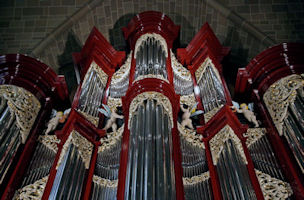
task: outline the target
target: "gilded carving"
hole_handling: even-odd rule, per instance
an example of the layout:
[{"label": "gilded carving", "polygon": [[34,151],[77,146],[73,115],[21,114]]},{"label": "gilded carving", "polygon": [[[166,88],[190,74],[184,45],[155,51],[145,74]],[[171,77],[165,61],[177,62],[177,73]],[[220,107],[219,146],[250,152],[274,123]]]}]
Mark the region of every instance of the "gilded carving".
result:
[{"label": "gilded carving", "polygon": [[197,82],[198,83],[202,77],[203,73],[204,73],[208,66],[211,66],[213,69],[218,79],[221,80],[220,77],[218,70],[216,68],[212,62],[212,61],[208,56],[201,65],[195,72],[195,75]]},{"label": "gilded carving", "polygon": [[282,199],[286,199],[291,196],[293,192],[289,184],[288,183],[278,179],[274,178],[269,175],[262,172],[256,169],[255,168],[255,172],[257,176],[258,180],[260,184],[261,189],[263,193],[265,200]]},{"label": "gilded carving", "polygon": [[194,176],[190,178],[189,177],[185,177],[181,178],[183,179],[183,183],[184,187],[186,185],[195,185],[199,183],[203,182],[209,179],[210,177],[209,171],[205,172],[197,176]]},{"label": "gilded carving", "polygon": [[192,80],[190,71],[188,70],[184,67],[183,67],[181,63],[179,63],[171,49],[170,50],[171,60],[171,64],[174,74],[181,78],[182,79],[186,81],[190,81],[192,84]]},{"label": "gilded carving", "polygon": [[137,53],[139,48],[142,44],[144,42],[149,38],[153,38],[158,41],[160,42],[160,47],[161,45],[162,51],[166,52],[165,53],[165,56],[168,57],[168,52],[167,48],[168,49],[166,41],[161,35],[154,33],[147,33],[143,35],[136,41],[135,48],[134,52],[135,52],[134,56],[136,59]]},{"label": "gilded carving", "polygon": [[147,74],[145,75],[141,75],[136,78],[133,82],[133,83],[139,80],[141,80],[147,78],[155,78],[160,79],[168,83],[170,82],[161,75],[160,74],[154,75],[156,74]]},{"label": "gilded carving", "polygon": [[130,69],[131,67],[132,51],[131,51],[128,56],[127,60],[125,62],[120,68],[120,69],[113,74],[111,81],[111,87],[116,84],[121,82],[129,78]]},{"label": "gilded carving", "polygon": [[116,143],[121,141],[122,136],[124,128],[124,126],[125,125],[121,126],[118,130],[114,132],[109,133],[108,132],[106,136],[100,139],[101,145],[98,149],[98,152],[101,152],[105,150],[110,149],[113,145],[114,147]]},{"label": "gilded carving", "polygon": [[210,111],[204,114],[205,123],[207,123],[220,109],[224,106],[222,105],[218,106],[220,107],[216,107],[214,108]]},{"label": "gilded carving", "polygon": [[98,176],[94,175],[93,178],[93,182],[101,186],[106,187],[116,188],[118,185],[118,180],[111,180],[102,178]]},{"label": "gilded carving", "polygon": [[223,149],[223,147],[225,143],[228,139],[231,139],[234,143],[240,154],[244,163],[247,164],[247,160],[240,140],[237,136],[233,131],[230,126],[227,125],[221,129],[209,142],[211,152],[212,156],[213,164],[216,165],[217,165],[218,160]]},{"label": "gilded carving", "polygon": [[191,93],[193,94],[180,96],[180,104],[184,104],[191,108],[196,104],[196,100],[194,94],[195,93]]},{"label": "gilded carving", "polygon": [[247,137],[246,144],[246,145],[248,148],[262,137],[266,134],[266,129],[264,128],[248,128],[247,132],[242,135],[245,137]]},{"label": "gilded carving", "polygon": [[44,145],[55,153],[57,153],[58,149],[57,145],[61,142],[60,141],[57,137],[56,135],[41,135],[40,137],[39,135],[38,141]]},{"label": "gilded carving", "polygon": [[263,97],[264,102],[281,137],[283,134],[283,121],[286,116],[288,107],[290,103],[294,102],[294,101],[296,97],[296,90],[301,87],[304,87],[304,82],[303,78],[299,75],[294,74],[283,78],[279,80],[270,86],[265,93]]},{"label": "gilded carving", "polygon": [[7,104],[9,107],[11,112],[15,113],[17,125],[20,129],[21,139],[22,137],[22,143],[24,144],[28,136],[37,116],[41,107],[41,105],[38,99],[32,94],[23,88],[12,85],[0,85],[0,96],[1,96],[7,100]]},{"label": "gilded carving", "polygon": [[96,72],[98,77],[101,81],[104,86],[106,86],[108,77],[108,75],[93,61],[90,66],[90,67],[87,72],[83,81],[83,85],[85,85],[87,81],[91,81],[89,80],[91,72],[94,71]]},{"label": "gilded carving", "polygon": [[88,169],[90,164],[91,157],[93,148],[93,144],[89,142],[86,138],[79,134],[77,131],[73,130],[70,134],[68,138],[63,146],[59,159],[57,163],[56,169],[58,169],[58,168],[63,160],[64,156],[66,153],[68,148],[71,143],[77,147],[78,148],[78,152],[82,159],[85,165],[85,168]]},{"label": "gilded carving", "polygon": [[44,177],[43,178],[36,181],[32,184],[26,186],[22,188],[17,191],[17,195],[15,195],[13,199],[16,200],[40,200],[42,197],[46,184],[47,180],[48,180],[48,176]]},{"label": "gilded carving", "polygon": [[200,134],[196,134],[196,132],[194,130],[190,129],[188,129],[184,127],[179,123],[177,123],[179,132],[184,139],[192,145],[201,148],[205,149],[205,147],[203,141],[202,142],[203,136]]},{"label": "gilded carving", "polygon": [[118,98],[108,97],[107,102],[107,104],[111,110],[114,109],[118,108],[116,107],[120,107],[122,106],[122,102],[121,98]]},{"label": "gilded carving", "polygon": [[152,99],[157,101],[158,104],[162,105],[167,114],[170,119],[172,126],[174,126],[173,119],[172,106],[169,99],[167,97],[160,93],[156,92],[145,92],[136,96],[132,101],[130,105],[129,114],[128,129],[130,129],[130,123],[137,109],[138,105],[143,104],[144,101],[148,99]]}]

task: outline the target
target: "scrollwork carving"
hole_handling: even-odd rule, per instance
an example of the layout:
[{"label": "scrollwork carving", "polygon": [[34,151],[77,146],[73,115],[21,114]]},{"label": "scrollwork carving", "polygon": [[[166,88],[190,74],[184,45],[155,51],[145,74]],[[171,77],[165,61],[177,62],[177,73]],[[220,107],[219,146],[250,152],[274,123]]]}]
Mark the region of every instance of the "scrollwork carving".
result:
[{"label": "scrollwork carving", "polygon": [[22,88],[12,85],[0,85],[0,95],[4,97],[7,101],[7,105],[9,106],[10,110],[10,111],[14,113],[16,117],[17,125],[20,129],[21,139],[22,137],[22,143],[24,144],[26,140],[35,121],[41,107],[41,105],[38,99],[32,94],[26,90]]},{"label": "scrollwork carving", "polygon": [[96,71],[97,75],[101,81],[104,86],[106,86],[108,77],[108,75],[93,61],[90,66],[90,67],[87,72],[83,81],[83,84],[91,80],[88,80],[90,76],[91,71]]},{"label": "scrollwork carving", "polygon": [[186,185],[195,185],[199,183],[203,182],[209,179],[210,178],[210,174],[208,170],[207,172],[205,172],[197,176],[194,176],[190,178],[188,177],[183,177],[183,183],[184,187]]},{"label": "scrollwork carving", "polygon": [[195,72],[196,81],[199,82],[202,77],[203,74],[207,67],[207,66],[211,66],[213,68],[216,75],[219,80],[221,80],[218,70],[216,69],[212,61],[208,56],[201,65]]},{"label": "scrollwork carving", "polygon": [[224,105],[220,105],[220,106],[215,108],[208,112],[204,114],[205,123],[206,123],[220,110],[223,106]]},{"label": "scrollwork carving", "polygon": [[249,128],[246,133],[243,134],[244,137],[247,137],[246,144],[246,145],[248,148],[262,137],[266,134],[266,129],[264,128]]},{"label": "scrollwork carving", "polygon": [[157,101],[158,104],[162,105],[167,114],[170,119],[172,126],[174,126],[173,120],[173,116],[172,107],[170,100],[167,97],[160,93],[156,92],[143,92],[135,97],[132,101],[130,105],[129,114],[128,129],[130,129],[130,123],[136,111],[139,104],[143,104],[144,101],[148,99],[152,99]]},{"label": "scrollwork carving", "polygon": [[218,160],[221,153],[223,149],[223,147],[225,143],[228,139],[231,139],[234,143],[240,154],[244,163],[247,164],[247,160],[245,154],[243,150],[242,144],[240,140],[231,128],[231,127],[227,125],[221,129],[209,142],[211,152],[212,156],[213,164],[216,165],[217,165]]},{"label": "scrollwork carving", "polygon": [[58,169],[58,168],[63,160],[64,156],[65,155],[70,144],[73,143],[78,149],[79,154],[81,157],[85,165],[85,168],[88,169],[90,164],[91,157],[93,148],[93,144],[89,142],[86,138],[79,134],[77,131],[73,130],[70,134],[68,138],[63,146],[59,159],[57,163],[56,169]]},{"label": "scrollwork carving", "polygon": [[136,78],[133,82],[133,83],[140,80],[147,78],[155,78],[160,79],[168,83],[170,82],[162,76],[164,75],[156,74],[158,75],[154,74],[147,74],[145,75],[141,75]]},{"label": "scrollwork carving", "polygon": [[174,73],[182,79],[187,80],[185,81],[190,81],[192,84],[192,80],[190,71],[188,70],[184,67],[183,67],[181,63],[179,63],[171,49],[170,48],[171,61],[171,65]]},{"label": "scrollwork carving", "polygon": [[274,178],[269,175],[262,172],[256,169],[255,168],[255,172],[257,176],[258,180],[260,184],[261,189],[263,193],[265,200],[282,199],[286,199],[291,196],[293,192],[289,184],[281,180]]},{"label": "scrollwork carving", "polygon": [[94,175],[93,178],[93,182],[101,186],[106,187],[116,188],[118,185],[118,180],[111,180],[102,178],[98,176]]},{"label": "scrollwork carving", "polygon": [[203,136],[200,134],[196,134],[196,132],[194,130],[188,129],[184,127],[179,123],[176,124],[178,124],[178,128],[179,132],[184,139],[192,145],[201,148],[205,149],[205,148],[204,144],[202,140]]},{"label": "scrollwork carving", "polygon": [[286,116],[288,107],[290,103],[294,102],[294,101],[296,97],[296,90],[299,88],[304,86],[304,82],[303,78],[299,75],[294,74],[283,78],[279,80],[270,86],[265,93],[263,97],[263,100],[278,131],[281,136],[283,135],[283,121]]},{"label": "scrollwork carving", "polygon": [[191,108],[196,104],[196,100],[194,94],[195,93],[191,93],[193,94],[180,96],[180,104],[184,104]]},{"label": "scrollwork carving", "polygon": [[104,137],[100,139],[101,145],[98,150],[98,152],[101,152],[112,147],[113,145],[114,147],[116,143],[120,141],[121,141],[122,136],[124,128],[124,125],[122,126],[115,132],[107,133],[108,134]]},{"label": "scrollwork carving", "polygon": [[167,48],[168,49],[166,41],[161,35],[154,33],[147,33],[143,35],[136,41],[135,48],[134,52],[135,52],[134,56],[136,59],[137,53],[139,48],[142,44],[144,42],[149,38],[153,38],[158,41],[159,41],[163,51],[165,52],[165,56],[168,57],[168,52]]},{"label": "scrollwork carving", "polygon": [[57,153],[58,149],[57,145],[61,142],[60,141],[57,137],[56,135],[41,135],[40,137],[39,135],[38,141],[44,145],[55,153]]},{"label": "scrollwork carving", "polygon": [[42,197],[46,184],[47,180],[48,180],[48,176],[44,177],[43,178],[36,181],[32,184],[26,186],[18,190],[17,194],[14,198],[14,200],[29,200],[27,199],[36,200],[40,200]]},{"label": "scrollwork carving", "polygon": [[118,98],[108,97],[107,104],[111,110],[114,108],[120,107],[122,106],[122,102],[121,98]]},{"label": "scrollwork carving", "polygon": [[120,68],[120,69],[113,74],[111,81],[111,85],[114,85],[118,83],[123,81],[125,79],[129,77],[130,70],[131,66],[132,52],[133,51],[131,51],[128,56],[127,60],[125,62]]}]

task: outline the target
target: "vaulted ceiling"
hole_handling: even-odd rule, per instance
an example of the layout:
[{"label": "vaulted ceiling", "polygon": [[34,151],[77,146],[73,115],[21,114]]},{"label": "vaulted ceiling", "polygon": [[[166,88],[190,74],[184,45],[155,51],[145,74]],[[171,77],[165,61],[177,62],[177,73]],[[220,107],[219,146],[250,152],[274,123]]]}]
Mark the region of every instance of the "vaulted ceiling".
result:
[{"label": "vaulted ceiling", "polygon": [[176,24],[181,26],[178,47],[185,47],[204,23],[208,22],[223,45],[231,47],[231,54],[229,58],[230,68],[228,74],[235,74],[238,67],[244,67],[254,57],[259,53],[269,47],[282,42],[304,42],[304,0],[174,0],[57,0],[0,0],[0,54],[15,53],[28,54],[39,59],[57,71],[67,63],[72,62],[71,53],[80,50],[92,28],[96,26],[100,31],[116,49],[123,50],[127,48],[120,28],[126,26],[130,19],[138,13],[149,10],[154,10],[162,12],[169,16]]}]

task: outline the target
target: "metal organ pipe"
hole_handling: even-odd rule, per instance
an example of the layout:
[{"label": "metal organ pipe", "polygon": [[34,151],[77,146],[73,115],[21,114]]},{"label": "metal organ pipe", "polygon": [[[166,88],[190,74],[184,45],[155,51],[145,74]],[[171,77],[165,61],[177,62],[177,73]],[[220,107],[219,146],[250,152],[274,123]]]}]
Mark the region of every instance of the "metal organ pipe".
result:
[{"label": "metal organ pipe", "polygon": [[154,100],[148,100],[142,105],[138,105],[137,114],[132,118],[130,132],[130,144],[128,156],[128,161],[126,178],[125,199],[175,199],[175,180],[172,154],[171,127],[168,116],[164,111],[162,106],[157,104]]},{"label": "metal organ pipe", "polygon": [[166,55],[159,41],[152,37],[147,38],[144,42],[143,41],[136,54],[136,68],[134,76],[134,80],[137,80],[140,76],[151,75],[160,75],[165,79],[167,79],[166,64]]}]

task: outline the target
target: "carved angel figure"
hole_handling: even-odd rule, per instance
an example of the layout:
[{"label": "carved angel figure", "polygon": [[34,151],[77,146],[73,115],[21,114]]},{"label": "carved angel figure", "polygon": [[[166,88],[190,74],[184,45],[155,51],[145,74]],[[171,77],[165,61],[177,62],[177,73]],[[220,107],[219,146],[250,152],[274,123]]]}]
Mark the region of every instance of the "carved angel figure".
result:
[{"label": "carved angel figure", "polygon": [[68,110],[63,111],[65,112],[53,110],[52,112],[52,116],[53,116],[49,121],[47,126],[47,130],[45,131],[45,135],[49,135],[47,134],[54,130],[55,130],[59,123],[60,121],[60,123],[64,123],[67,117],[70,112],[71,109],[66,109]]},{"label": "carved angel figure", "polygon": [[180,107],[183,112],[181,125],[185,128],[186,128],[186,126],[190,128],[190,129],[194,129],[192,124],[192,120],[191,117],[193,117],[197,115],[201,114],[204,112],[201,110],[197,110],[196,112],[196,108],[198,104],[197,102],[193,107],[189,109],[188,107],[188,109],[184,108],[183,103]]},{"label": "carved angel figure", "polygon": [[233,105],[231,108],[235,109],[237,113],[242,113],[246,119],[250,122],[251,122],[256,126],[254,127],[259,127],[259,124],[253,111],[253,104],[248,104],[248,107],[247,104],[243,103],[240,105],[236,102],[232,101]]},{"label": "carved angel figure", "polygon": [[118,115],[116,112],[116,108],[114,108],[110,109],[108,105],[102,104],[103,108],[99,108],[98,111],[100,112],[108,118],[109,118],[104,128],[102,129],[106,131],[111,127],[114,133],[115,132],[117,131],[117,127],[116,120],[117,118],[122,119],[123,119],[123,117],[122,115]]}]

